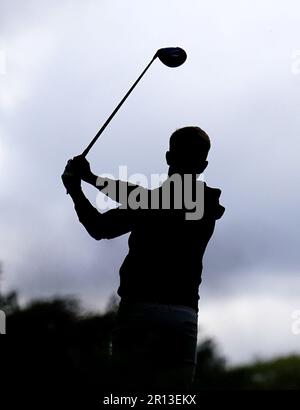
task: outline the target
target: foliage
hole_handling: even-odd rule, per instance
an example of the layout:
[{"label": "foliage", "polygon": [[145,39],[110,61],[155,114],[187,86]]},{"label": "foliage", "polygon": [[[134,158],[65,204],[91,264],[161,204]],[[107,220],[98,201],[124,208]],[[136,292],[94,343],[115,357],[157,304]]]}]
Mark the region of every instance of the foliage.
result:
[{"label": "foliage", "polygon": [[[113,379],[110,351],[111,343],[111,333],[113,328],[117,306],[116,298],[112,298],[105,312],[84,312],[78,300],[71,298],[55,298],[47,300],[35,300],[23,307],[19,306],[16,293],[0,296],[0,306],[7,314],[7,336],[12,340],[6,353],[9,360],[9,369],[13,372],[14,384],[20,383],[26,390],[33,386],[38,391],[44,391],[48,396],[51,391],[66,393],[73,397],[85,395],[89,397],[99,397],[99,392],[112,391]],[[300,389],[300,356],[293,355],[266,361],[259,361],[242,367],[228,368],[225,359],[219,355],[215,342],[209,338],[199,344],[197,348],[197,364],[194,387],[195,391],[214,390],[279,390]]]}]

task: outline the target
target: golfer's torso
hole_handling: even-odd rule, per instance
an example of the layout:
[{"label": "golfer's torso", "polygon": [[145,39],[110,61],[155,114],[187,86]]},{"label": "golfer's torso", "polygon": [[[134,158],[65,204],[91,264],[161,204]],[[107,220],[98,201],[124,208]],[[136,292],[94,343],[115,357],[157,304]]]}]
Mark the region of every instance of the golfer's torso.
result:
[{"label": "golfer's torso", "polygon": [[202,258],[208,241],[213,231],[214,223],[205,219],[197,221],[186,220],[183,212],[176,211],[165,213],[159,211],[137,216],[137,220],[129,238],[129,252],[120,268],[120,286],[118,292],[121,297],[128,297],[139,300],[181,304],[195,308],[198,304],[198,288],[201,281],[202,265]]}]

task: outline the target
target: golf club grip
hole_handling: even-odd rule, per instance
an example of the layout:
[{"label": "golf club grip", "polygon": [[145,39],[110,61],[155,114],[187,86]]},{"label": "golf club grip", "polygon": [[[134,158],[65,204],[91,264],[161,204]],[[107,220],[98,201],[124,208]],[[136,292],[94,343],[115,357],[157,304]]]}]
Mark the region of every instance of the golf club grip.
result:
[{"label": "golf club grip", "polygon": [[156,53],[150,62],[126,94],[106,121],[103,125],[89,144],[81,154],[84,158],[85,157],[96,142],[102,133],[125,101],[133,90],[144,75],[158,55]]}]

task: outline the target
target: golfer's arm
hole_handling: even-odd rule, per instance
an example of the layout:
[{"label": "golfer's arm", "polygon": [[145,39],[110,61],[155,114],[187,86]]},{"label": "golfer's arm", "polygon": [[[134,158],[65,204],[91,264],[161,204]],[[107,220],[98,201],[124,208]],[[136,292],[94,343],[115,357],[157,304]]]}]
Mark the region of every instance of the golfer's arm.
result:
[{"label": "golfer's arm", "polygon": [[77,214],[79,220],[83,225],[87,231],[94,239],[99,240],[104,238],[103,233],[101,227],[103,225],[103,216],[97,209],[93,207],[89,201],[85,196],[80,187],[79,189],[75,191],[70,193],[70,197],[71,196],[74,203],[75,210]]}]

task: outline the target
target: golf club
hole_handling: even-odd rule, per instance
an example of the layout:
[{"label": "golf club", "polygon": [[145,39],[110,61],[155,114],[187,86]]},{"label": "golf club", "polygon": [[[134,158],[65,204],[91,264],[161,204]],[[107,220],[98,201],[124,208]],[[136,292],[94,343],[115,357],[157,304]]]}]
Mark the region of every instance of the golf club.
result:
[{"label": "golf club", "polygon": [[155,59],[158,57],[161,62],[165,65],[172,68],[177,67],[181,65],[186,61],[187,55],[185,51],[181,48],[177,47],[172,47],[168,48],[162,48],[157,51],[154,56],[150,62],[139,77],[126,94],[106,121],[89,144],[82,153],[81,156],[86,157],[86,156],[99,137],[105,129],[117,112],[133,90],[149,68]]}]

